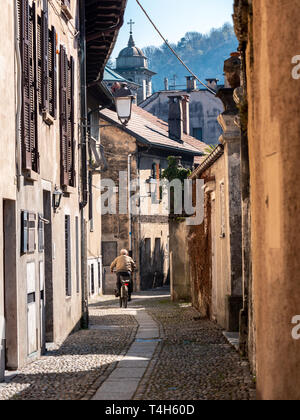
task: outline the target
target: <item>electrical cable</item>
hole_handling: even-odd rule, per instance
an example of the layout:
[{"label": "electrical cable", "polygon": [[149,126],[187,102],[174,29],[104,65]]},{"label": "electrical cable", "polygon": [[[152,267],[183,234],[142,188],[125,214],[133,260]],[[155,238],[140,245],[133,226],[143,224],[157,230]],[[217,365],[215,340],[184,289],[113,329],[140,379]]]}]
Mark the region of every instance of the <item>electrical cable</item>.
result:
[{"label": "electrical cable", "polygon": [[[72,36],[74,38],[76,38],[78,36],[79,32],[75,26],[74,26],[70,20],[68,20],[67,25],[66,25],[68,30]],[[60,13],[56,8],[52,1],[53,0],[48,0],[48,2],[54,11],[54,13],[58,16],[60,20],[60,24],[62,28],[63,33],[66,34],[64,30],[64,25],[63,27],[62,19]],[[55,0],[58,5],[61,6],[61,0]],[[70,24],[73,27],[74,31],[74,33],[69,27]]]},{"label": "electrical cable", "polygon": [[210,88],[198,78],[195,74],[183,61],[176,52],[171,46],[164,36],[162,34],[149,15],[141,4],[139,0],[135,0],[140,7],[154,28],[159,35],[163,40],[164,42],[171,51],[181,63],[192,76],[195,77],[198,82],[205,87],[214,95],[217,93]]}]

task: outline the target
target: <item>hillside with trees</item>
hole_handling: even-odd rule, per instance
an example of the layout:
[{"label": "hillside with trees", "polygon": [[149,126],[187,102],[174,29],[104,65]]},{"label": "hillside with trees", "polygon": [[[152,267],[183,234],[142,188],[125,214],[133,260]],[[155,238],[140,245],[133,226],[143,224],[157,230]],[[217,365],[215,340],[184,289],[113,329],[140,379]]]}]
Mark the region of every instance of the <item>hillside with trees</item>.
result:
[{"label": "hillside with trees", "polygon": [[[176,44],[172,44],[172,46],[182,59],[201,80],[205,81],[206,78],[218,78],[223,84],[223,70],[224,60],[228,58],[231,52],[236,51],[238,44],[232,25],[228,23],[221,28],[214,29],[208,34],[203,34],[196,32],[189,32]],[[171,52],[165,44],[160,47],[149,46],[142,49],[149,60],[149,68],[157,73],[153,80],[153,90],[155,91],[164,89],[164,79],[168,77],[170,88],[174,83],[174,74],[176,77],[176,87],[182,87],[186,83],[185,78],[187,71]]]}]

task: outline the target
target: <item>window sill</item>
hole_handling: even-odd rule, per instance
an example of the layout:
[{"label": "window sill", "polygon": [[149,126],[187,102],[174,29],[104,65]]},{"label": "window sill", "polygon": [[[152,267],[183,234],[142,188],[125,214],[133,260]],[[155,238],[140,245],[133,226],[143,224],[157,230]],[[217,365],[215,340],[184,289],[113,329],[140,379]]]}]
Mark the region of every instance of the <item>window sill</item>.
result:
[{"label": "window sill", "polygon": [[45,111],[44,110],[42,114],[43,118],[43,121],[49,126],[53,125],[54,123],[54,118],[48,113],[50,112]]},{"label": "window sill", "polygon": [[25,172],[24,170],[24,175],[25,179],[29,181],[36,182],[38,181],[38,173],[37,173],[32,170],[26,170]]}]

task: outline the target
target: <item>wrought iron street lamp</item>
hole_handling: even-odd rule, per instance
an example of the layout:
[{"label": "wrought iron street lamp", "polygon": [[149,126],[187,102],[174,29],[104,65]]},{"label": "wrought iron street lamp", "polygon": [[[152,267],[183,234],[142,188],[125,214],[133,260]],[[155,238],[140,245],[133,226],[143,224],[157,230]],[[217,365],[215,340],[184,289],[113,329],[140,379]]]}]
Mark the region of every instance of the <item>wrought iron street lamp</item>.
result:
[{"label": "wrought iron street lamp", "polygon": [[60,206],[61,201],[63,193],[56,185],[53,194],[53,204],[55,213]]},{"label": "wrought iron street lamp", "polygon": [[114,98],[118,117],[121,123],[125,126],[129,123],[131,117],[132,109],[132,105],[134,98],[130,89],[125,83],[120,85],[119,83],[116,83],[113,87]]}]

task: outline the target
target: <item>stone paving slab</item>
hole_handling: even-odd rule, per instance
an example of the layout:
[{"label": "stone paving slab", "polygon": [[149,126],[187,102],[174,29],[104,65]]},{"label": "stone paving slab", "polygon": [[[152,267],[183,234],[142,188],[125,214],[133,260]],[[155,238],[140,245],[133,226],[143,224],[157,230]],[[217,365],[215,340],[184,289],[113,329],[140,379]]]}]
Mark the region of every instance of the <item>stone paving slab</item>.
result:
[{"label": "stone paving slab", "polygon": [[[92,400],[128,400],[132,399],[149,365],[159,342],[148,341],[139,342],[134,341],[124,358],[118,364],[115,370],[110,375],[94,396]],[[149,314],[144,310],[136,310],[135,317],[139,325],[139,328],[137,332],[136,339],[154,339],[159,337],[159,329],[157,324]]]},{"label": "stone paving slab", "polygon": [[135,367],[127,368],[121,367],[118,364],[118,368],[110,375],[109,380],[109,381],[113,379],[128,379],[137,378],[141,379],[143,376],[145,372],[146,368],[141,368]]},{"label": "stone paving slab", "polygon": [[149,360],[141,361],[143,360],[126,360],[124,357],[124,360],[123,360],[118,363],[118,367],[121,368],[144,368],[146,369],[149,364]]}]

